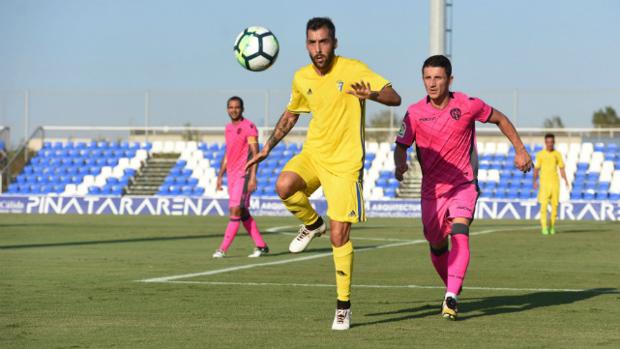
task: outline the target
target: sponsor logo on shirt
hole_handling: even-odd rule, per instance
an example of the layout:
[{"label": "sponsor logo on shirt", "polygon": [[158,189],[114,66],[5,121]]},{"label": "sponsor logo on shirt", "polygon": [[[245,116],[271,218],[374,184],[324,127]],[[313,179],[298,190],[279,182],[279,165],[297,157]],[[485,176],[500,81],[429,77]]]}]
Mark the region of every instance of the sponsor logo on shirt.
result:
[{"label": "sponsor logo on shirt", "polygon": [[458,108],[454,108],[450,110],[450,114],[454,120],[459,120],[461,116],[461,110]]},{"label": "sponsor logo on shirt", "polygon": [[439,117],[435,116],[433,117],[428,117],[420,118],[419,120],[423,122],[433,121],[437,119]]},{"label": "sponsor logo on shirt", "polygon": [[237,132],[238,135],[241,134],[242,130],[243,129],[239,128],[238,127]]}]

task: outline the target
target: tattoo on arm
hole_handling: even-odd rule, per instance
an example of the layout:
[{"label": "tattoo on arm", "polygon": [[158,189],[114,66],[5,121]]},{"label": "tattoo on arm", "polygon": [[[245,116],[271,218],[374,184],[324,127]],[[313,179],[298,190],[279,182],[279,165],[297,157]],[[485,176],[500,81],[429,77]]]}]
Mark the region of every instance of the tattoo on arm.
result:
[{"label": "tattoo on arm", "polygon": [[296,123],[299,115],[286,113],[283,113],[266,143],[269,149],[273,149],[290,131]]}]

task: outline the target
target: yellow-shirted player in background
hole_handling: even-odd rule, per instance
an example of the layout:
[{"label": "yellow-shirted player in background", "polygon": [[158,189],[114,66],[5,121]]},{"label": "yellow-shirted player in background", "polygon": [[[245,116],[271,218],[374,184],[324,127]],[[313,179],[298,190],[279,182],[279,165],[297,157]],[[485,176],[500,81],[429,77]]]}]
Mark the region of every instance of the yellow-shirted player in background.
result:
[{"label": "yellow-shirted player in background", "polygon": [[311,206],[309,196],[322,185],[328,206],[327,214],[330,219],[330,236],[336,273],[337,297],[337,307],[332,329],[345,330],[350,328],[350,295],[353,258],[353,247],[349,239],[351,224],[365,221],[364,204],[362,194],[362,181],[364,160],[365,108],[366,100],[372,100],[390,106],[400,106],[401,99],[388,81],[368,68],[365,64],[359,61],[335,55],[337,44],[334,25],[329,18],[313,18],[308,21],[306,29],[306,46],[312,63],[298,70],[294,75],[290,102],[262,150],[247,163],[248,168],[265,159],[278,142],[294,127],[301,113],[312,113],[307,135],[302,151],[288,162],[276,182],[276,190],[287,209],[303,222],[298,235],[290,244],[289,250],[294,253],[302,252],[314,237],[319,236],[326,230],[323,220]]},{"label": "yellow-shirted player in background", "polygon": [[[565,182],[567,189],[569,186],[565,172],[561,153],[554,149],[555,142],[555,138],[553,134],[545,134],[545,148],[536,154],[534,175],[533,179],[534,183],[534,189],[539,189],[538,198],[540,205],[540,219],[543,235],[556,234],[555,226],[559,201],[560,185],[558,173],[558,167],[561,177]],[[547,226],[547,215],[549,202],[551,206],[550,224]],[[537,179],[540,178],[540,186]]]}]

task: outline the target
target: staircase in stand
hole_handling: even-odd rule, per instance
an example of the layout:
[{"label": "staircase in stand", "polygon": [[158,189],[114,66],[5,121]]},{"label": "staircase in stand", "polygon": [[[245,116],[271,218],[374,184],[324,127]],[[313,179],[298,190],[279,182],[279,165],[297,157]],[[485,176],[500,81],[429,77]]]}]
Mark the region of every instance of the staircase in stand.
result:
[{"label": "staircase in stand", "polygon": [[398,198],[410,198],[417,199],[421,198],[421,192],[422,172],[418,161],[415,155],[414,151],[408,164],[409,170],[405,173],[404,178],[399,187],[398,192]]},{"label": "staircase in stand", "polygon": [[156,194],[168,175],[171,169],[176,163],[180,154],[152,154],[152,156],[148,158],[146,163],[140,170],[126,191],[125,195],[148,196]]}]

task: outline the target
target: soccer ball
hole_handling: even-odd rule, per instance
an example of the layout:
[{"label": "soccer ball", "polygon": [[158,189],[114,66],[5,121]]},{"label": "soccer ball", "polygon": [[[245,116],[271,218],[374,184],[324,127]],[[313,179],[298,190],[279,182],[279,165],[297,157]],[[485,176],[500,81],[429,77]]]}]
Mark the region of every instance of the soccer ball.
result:
[{"label": "soccer ball", "polygon": [[278,41],[274,34],[269,30],[263,27],[257,26],[253,26],[245,29],[238,35],[235,41],[234,50],[237,61],[243,67],[252,71],[262,71],[270,67],[276,60],[279,50],[279,46]]}]

